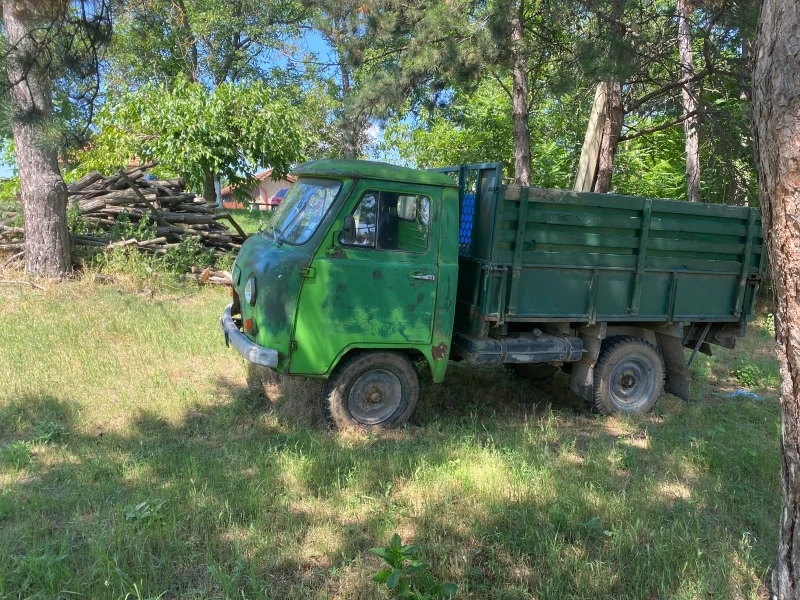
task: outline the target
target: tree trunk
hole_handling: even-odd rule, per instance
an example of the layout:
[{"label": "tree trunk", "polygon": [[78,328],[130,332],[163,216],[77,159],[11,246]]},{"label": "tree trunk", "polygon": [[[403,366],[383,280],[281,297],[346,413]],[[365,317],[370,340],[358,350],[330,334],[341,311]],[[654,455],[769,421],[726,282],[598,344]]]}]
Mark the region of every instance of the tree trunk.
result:
[{"label": "tree trunk", "polygon": [[205,173],[203,183],[203,197],[207,203],[217,204],[217,197],[215,183],[214,173],[210,171]]},{"label": "tree trunk", "polygon": [[197,44],[187,12],[185,5],[184,0],[177,0],[177,6],[181,13],[180,17],[185,37],[189,46],[189,61],[190,81],[196,84],[199,80],[199,60]]},{"label": "tree trunk", "polygon": [[782,409],[782,453],[781,474],[783,498],[777,564],[773,574],[773,593],[780,599],[796,599],[800,593],[800,247],[800,102],[800,16],[795,0],[763,0],[754,51],[755,61],[753,76],[753,115],[763,228],[776,300],[776,348],[781,374],[780,398]]},{"label": "tree trunk", "polygon": [[591,191],[596,178],[599,154],[602,142],[606,111],[606,83],[602,82],[597,85],[596,91],[581,153],[575,183],[573,189],[577,191],[587,192]]},{"label": "tree trunk", "polygon": [[595,192],[606,193],[610,190],[614,161],[624,117],[621,86],[619,80],[613,79],[607,82],[606,115],[598,161],[597,177],[593,188]]},{"label": "tree trunk", "polygon": [[342,90],[342,101],[344,109],[342,123],[342,145],[343,157],[346,159],[356,159],[360,153],[360,143],[361,133],[360,120],[358,117],[347,114],[347,101],[351,87],[348,67],[342,60],[339,65],[340,66]]},{"label": "tree trunk", "polygon": [[[19,176],[24,218],[26,271],[33,274],[59,278],[68,273],[71,267],[66,209],[67,203],[67,189],[59,172],[57,147],[47,138],[47,130],[52,121],[51,84],[52,78],[42,67],[38,59],[43,50],[26,34],[40,26],[49,16],[33,3],[10,0],[3,0],[3,19],[7,41],[7,74],[11,84],[10,91],[12,126]],[[51,7],[54,12],[66,9],[60,5]]]},{"label": "tree trunk", "polygon": [[527,63],[523,47],[523,36],[522,7],[515,2],[513,6],[511,20],[512,58],[513,62],[512,69],[512,113],[514,152],[515,178],[515,185],[529,186],[531,182],[531,159],[527,78],[528,74]]},{"label": "tree trunk", "polygon": [[[694,93],[694,84],[690,82],[684,85],[681,91],[684,115],[692,115],[683,122],[685,139],[687,197],[690,202],[697,202],[701,201],[700,188],[700,175],[697,103]],[[681,69],[681,79],[688,79],[694,76],[694,69],[692,49],[691,25],[688,19],[689,10],[687,6],[687,0],[678,0],[677,5],[679,58]]]}]

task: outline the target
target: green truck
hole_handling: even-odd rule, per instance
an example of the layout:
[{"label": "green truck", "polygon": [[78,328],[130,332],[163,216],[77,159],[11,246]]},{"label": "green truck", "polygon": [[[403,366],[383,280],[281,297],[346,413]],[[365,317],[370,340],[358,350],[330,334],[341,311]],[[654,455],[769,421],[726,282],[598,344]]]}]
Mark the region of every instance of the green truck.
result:
[{"label": "green truck", "polygon": [[710,344],[732,348],[750,320],[765,259],[758,209],[606,194],[584,193],[504,185],[500,164],[467,165],[437,170],[419,170],[366,161],[324,160],[304,164],[293,172],[297,178],[265,231],[246,240],[233,266],[233,300],[220,319],[226,343],[259,368],[290,375],[328,379],[320,400],[325,419],[334,427],[394,427],[406,422],[421,395],[416,360],[428,363],[435,384],[444,380],[449,360],[504,364],[523,378],[542,379],[561,369],[569,374],[571,389],[602,413],[638,413],[650,410],[663,390],[688,400],[690,363],[698,352],[710,353]]}]

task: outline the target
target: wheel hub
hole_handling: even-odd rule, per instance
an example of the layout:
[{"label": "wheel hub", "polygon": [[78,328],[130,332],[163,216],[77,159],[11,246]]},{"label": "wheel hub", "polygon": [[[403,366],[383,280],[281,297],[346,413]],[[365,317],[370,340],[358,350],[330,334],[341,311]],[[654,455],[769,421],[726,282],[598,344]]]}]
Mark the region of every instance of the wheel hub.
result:
[{"label": "wheel hub", "polygon": [[614,400],[621,405],[633,406],[646,401],[654,391],[655,383],[650,369],[645,361],[635,357],[631,357],[617,364],[611,373],[609,390]]},{"label": "wheel hub", "polygon": [[391,371],[383,369],[375,369],[364,374],[353,384],[348,397],[348,409],[354,419],[359,422],[366,425],[374,425],[382,423],[391,417],[401,404],[402,396],[402,385],[399,378]]}]

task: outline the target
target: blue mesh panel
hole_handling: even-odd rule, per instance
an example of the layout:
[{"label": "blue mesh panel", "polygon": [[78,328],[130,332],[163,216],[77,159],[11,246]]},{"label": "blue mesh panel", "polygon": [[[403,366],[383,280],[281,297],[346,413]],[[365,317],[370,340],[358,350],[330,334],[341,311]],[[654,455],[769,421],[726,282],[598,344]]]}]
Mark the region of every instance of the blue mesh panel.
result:
[{"label": "blue mesh panel", "polygon": [[461,209],[459,235],[459,254],[467,256],[469,255],[475,210],[476,194],[464,193]]}]

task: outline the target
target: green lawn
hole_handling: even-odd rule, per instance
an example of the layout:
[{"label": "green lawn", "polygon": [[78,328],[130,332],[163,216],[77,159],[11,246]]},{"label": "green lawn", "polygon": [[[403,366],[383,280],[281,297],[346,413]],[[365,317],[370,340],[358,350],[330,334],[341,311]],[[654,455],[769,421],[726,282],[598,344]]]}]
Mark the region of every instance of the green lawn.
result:
[{"label": "green lawn", "polygon": [[[779,413],[768,323],[762,318],[736,353],[721,350],[715,359],[700,358],[694,368],[696,403],[664,396],[653,414],[634,419],[597,417],[569,393],[564,375],[537,385],[518,380],[501,369],[453,365],[446,384],[433,386],[424,370],[425,392],[411,426],[381,436],[324,431],[316,412],[315,386],[296,380],[270,390],[271,401],[247,387],[244,362],[223,346],[216,319],[228,299],[224,289],[177,288],[152,290],[131,284],[98,285],[85,281],[48,286],[47,291],[0,285],[0,598],[384,598],[387,594],[370,580],[380,561],[366,550],[387,541],[394,532],[419,545],[433,577],[459,584],[458,598],[765,598],[768,571],[776,553],[779,510]],[[767,400],[727,399],[718,395],[739,387],[734,370]]]},{"label": "green lawn", "polygon": [[257,233],[269,222],[273,214],[273,211],[265,211],[245,209],[233,209],[225,211],[230,213],[246,233]]}]

